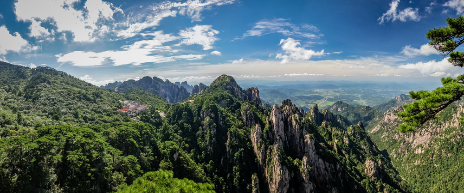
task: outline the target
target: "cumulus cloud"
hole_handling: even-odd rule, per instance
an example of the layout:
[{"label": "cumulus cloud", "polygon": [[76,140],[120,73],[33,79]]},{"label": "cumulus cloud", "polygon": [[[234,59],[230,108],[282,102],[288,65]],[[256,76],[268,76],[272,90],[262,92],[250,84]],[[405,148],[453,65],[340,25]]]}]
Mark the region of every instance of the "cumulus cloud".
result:
[{"label": "cumulus cloud", "polygon": [[31,19],[32,23],[29,27],[30,32],[29,35],[30,37],[43,38],[48,36],[51,35],[48,30],[41,26],[41,21],[32,20]]},{"label": "cumulus cloud", "polygon": [[459,15],[463,13],[464,13],[464,0],[450,0],[446,2],[443,6],[446,6],[456,10],[457,11],[457,15]]},{"label": "cumulus cloud", "polygon": [[159,22],[164,18],[169,17],[175,17],[179,14],[182,15],[186,15],[192,19],[192,21],[201,21],[201,12],[208,9],[212,6],[219,6],[234,3],[235,0],[189,0],[186,2],[171,2],[167,1],[147,8],[150,12],[134,15],[129,15],[126,21],[119,24],[119,26],[126,28],[121,30],[117,31],[117,36],[124,38],[132,37],[136,35],[145,29],[154,27],[159,26]]},{"label": "cumulus cloud", "polygon": [[324,55],[324,50],[322,50],[318,52],[311,50],[307,50],[303,47],[299,47],[300,43],[298,40],[295,40],[291,38],[287,38],[286,40],[282,39],[281,40],[279,45],[281,45],[283,51],[285,51],[285,54],[277,54],[276,58],[278,59],[282,59],[281,63],[286,63],[290,60],[307,60],[313,57],[314,56],[320,56]]},{"label": "cumulus cloud", "polygon": [[218,51],[215,51],[211,52],[211,55],[216,55],[220,56],[221,54],[222,53]]},{"label": "cumulus cloud", "polygon": [[[318,27],[308,24],[304,24],[300,26],[290,23],[287,19],[277,18],[278,19],[267,20],[263,20],[256,23],[254,27],[250,30],[243,34],[241,38],[244,38],[250,36],[260,36],[273,33],[278,33],[282,34],[286,36],[295,36],[307,38],[319,38],[322,34],[317,35],[312,32],[319,32]],[[235,38],[238,39],[240,38]]]},{"label": "cumulus cloud", "polygon": [[401,52],[402,53],[407,56],[411,57],[421,55],[425,55],[427,56],[433,54],[439,54],[437,50],[428,44],[423,44],[419,49],[411,47],[410,45],[405,46]]},{"label": "cumulus cloud", "polygon": [[212,29],[212,25],[196,25],[196,26],[189,28],[185,30],[181,30],[179,33],[180,38],[182,38],[181,42],[176,45],[183,45],[181,44],[189,45],[198,44],[203,46],[203,50],[208,50],[213,48],[212,44],[217,40],[219,40],[220,39],[214,36],[219,33],[217,30]]},{"label": "cumulus cloud", "polygon": [[163,43],[178,39],[168,34],[164,34],[160,31],[144,35],[152,37],[152,39],[137,41],[130,45],[123,46],[121,50],[112,50],[101,52],[92,52],[76,51],[66,54],[56,55],[58,62],[69,62],[76,66],[97,66],[111,63],[115,66],[126,65],[126,64],[139,65],[150,62],[155,63],[173,62],[179,59],[192,60],[197,60],[202,59],[205,55],[191,55],[165,56],[158,53],[166,52],[171,53],[175,53],[179,50],[174,50],[169,46],[162,46]]},{"label": "cumulus cloud", "polygon": [[8,51],[15,52],[28,52],[34,50],[36,50],[40,47],[30,45],[26,40],[22,38],[20,34],[17,32],[14,33],[14,35],[11,35],[6,27],[3,25],[4,26],[0,26],[0,36],[2,39],[0,42],[0,55],[5,55]]},{"label": "cumulus cloud", "polygon": [[97,86],[106,85],[106,84],[116,82],[112,79],[108,80],[101,80],[99,81],[95,80],[88,75],[85,75],[85,76],[78,78],[84,81],[92,84]]},{"label": "cumulus cloud", "polygon": [[[102,31],[108,31],[109,26],[105,25],[105,21],[113,21],[113,15],[117,12],[122,12],[122,10],[113,6],[113,4],[99,0],[87,0],[83,8],[78,10],[74,8],[74,3],[80,2],[78,0],[19,0],[15,2],[15,13],[18,21],[32,21],[34,26],[38,24],[33,22],[46,22],[52,20],[51,24],[55,25],[57,28],[56,32],[63,32],[68,31],[72,32],[74,38],[73,40],[77,42],[93,42],[99,34],[100,36]],[[31,32],[31,36],[35,34],[35,32]]]},{"label": "cumulus cloud", "polygon": [[387,22],[391,20],[392,22],[398,20],[404,22],[408,20],[417,21],[419,21],[421,17],[418,13],[418,8],[412,9],[414,8],[409,7],[403,10],[399,11],[397,10],[400,0],[393,0],[390,4],[390,9],[379,18],[378,19],[380,22],[380,24]]},{"label": "cumulus cloud", "polygon": [[448,61],[449,56],[440,61],[433,60],[428,62],[408,63],[409,64],[399,66],[400,69],[417,70],[421,73],[425,75],[439,76],[441,74],[447,72],[454,72],[457,68],[450,63]]}]

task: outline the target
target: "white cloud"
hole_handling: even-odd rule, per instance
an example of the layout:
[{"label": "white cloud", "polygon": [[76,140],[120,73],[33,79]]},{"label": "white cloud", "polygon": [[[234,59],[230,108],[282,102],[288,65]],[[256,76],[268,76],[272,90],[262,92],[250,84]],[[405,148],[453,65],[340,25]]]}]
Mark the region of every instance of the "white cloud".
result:
[{"label": "white cloud", "polygon": [[38,20],[45,22],[52,18],[53,22],[51,23],[57,26],[57,32],[69,31],[73,33],[75,42],[91,42],[95,40],[98,35],[101,35],[101,31],[107,31],[108,27],[103,23],[106,21],[113,21],[113,15],[117,12],[122,12],[122,10],[113,6],[112,4],[101,0],[87,0],[82,10],[78,10],[73,7],[74,3],[81,2],[78,0],[19,0],[15,3],[15,12],[17,20],[30,21]]},{"label": "white cloud", "polygon": [[132,37],[136,35],[140,32],[145,29],[150,28],[157,26],[159,26],[159,23],[163,18],[168,17],[175,17],[177,13],[177,11],[165,10],[160,11],[158,10],[154,10],[153,9],[154,13],[153,15],[145,16],[139,16],[136,18],[131,18],[126,22],[119,25],[121,25],[127,27],[126,29],[117,31],[117,35],[118,37],[127,38]]},{"label": "white cloud", "polygon": [[[322,34],[317,35],[308,31],[316,32],[320,31],[316,27],[312,25],[304,24],[300,27],[287,21],[286,19],[278,18],[271,20],[263,20],[256,23],[254,27],[250,30],[243,34],[241,38],[244,38],[250,36],[260,36],[272,33],[280,33],[286,36],[295,36],[307,38],[319,38]],[[240,39],[239,37],[235,39]],[[306,31],[301,30],[305,29]]]},{"label": "white cloud", "polygon": [[222,53],[218,51],[215,51],[211,52],[211,55],[216,55],[220,56],[221,54]]},{"label": "white cloud", "polygon": [[32,63],[28,66],[32,69],[33,69],[37,67],[35,64]]},{"label": "white cloud", "polygon": [[0,58],[1,63],[2,62],[6,62],[9,63],[9,61],[5,58],[7,57],[3,56],[1,57]]},{"label": "white cloud", "polygon": [[320,56],[324,55],[324,50],[322,50],[318,52],[316,52],[312,50],[307,50],[302,47],[298,47],[300,44],[300,42],[291,38],[287,38],[286,40],[282,39],[281,40],[279,44],[285,52],[285,54],[277,54],[276,58],[278,59],[282,59],[281,63],[286,63],[290,60],[307,60],[314,56]]},{"label": "white cloud", "polygon": [[397,77],[402,75],[396,74],[383,73],[381,74],[375,74],[374,76],[386,77],[391,76],[397,76]]},{"label": "white cloud", "polygon": [[[120,23],[119,25],[126,28],[117,32],[117,36],[124,38],[132,37],[136,35],[145,29],[154,27],[159,26],[159,22],[164,18],[169,17],[176,17],[178,13],[181,15],[186,15],[192,19],[192,21],[201,21],[201,12],[206,9],[209,9],[212,5],[219,6],[234,3],[235,0],[189,0],[183,3],[177,2],[175,3],[168,1],[152,6],[146,9],[150,11],[149,13],[134,15],[129,15],[126,22]],[[171,10],[176,9],[178,10]]]},{"label": "white cloud", "polygon": [[180,31],[179,34],[182,39],[180,43],[176,45],[180,45],[184,44],[189,45],[198,44],[203,46],[203,50],[208,50],[213,48],[212,44],[217,40],[219,40],[220,39],[214,36],[219,33],[217,30],[212,29],[212,25],[196,25],[196,26],[189,28]]},{"label": "white cloud", "polygon": [[[425,80],[430,81],[430,76],[425,76],[418,71],[399,68],[396,66],[391,66],[391,59],[383,57],[373,58],[361,58],[338,60],[302,60],[296,61],[283,65],[279,61],[273,60],[243,60],[231,61],[221,64],[208,64],[184,66],[179,68],[147,69],[111,77],[120,80],[130,77],[141,76],[149,76],[166,77],[170,80],[174,77],[179,77],[175,80],[183,80],[180,77],[203,77],[216,77],[222,74],[226,74],[231,75],[238,79],[250,79],[285,80],[319,80],[322,76],[332,80],[346,80],[348,77],[352,80],[390,80],[394,76],[396,81],[409,80]],[[350,66],[364,66],[364,68],[350,68]]]},{"label": "white cloud", "polygon": [[232,63],[235,64],[242,63],[243,62],[243,58],[242,58],[238,60],[233,60]]},{"label": "white cloud", "polygon": [[76,66],[96,66],[113,63],[114,66],[127,65],[125,64],[140,65],[143,63],[162,63],[175,61],[179,59],[192,60],[197,60],[202,59],[205,55],[191,55],[166,56],[158,54],[163,52],[174,53],[178,52],[178,50],[174,50],[169,46],[162,46],[163,43],[178,39],[168,34],[162,34],[162,31],[158,31],[150,34],[146,34],[143,36],[151,36],[152,39],[137,41],[130,45],[124,46],[121,48],[124,50],[112,50],[100,52],[92,52],[76,51],[62,55],[56,55],[58,62],[69,62]]},{"label": "white cloud", "polygon": [[67,42],[66,33],[62,33],[62,34],[58,39],[62,40],[66,45]]},{"label": "white cloud", "polygon": [[451,0],[447,2],[442,6],[446,6],[456,10],[457,11],[457,15],[459,15],[463,13],[464,13],[464,0]]},{"label": "white cloud", "polygon": [[439,77],[443,76],[447,73],[443,72],[437,72],[430,74],[430,76],[434,76]]},{"label": "white cloud", "polygon": [[413,9],[409,7],[405,9],[398,12],[397,8],[400,1],[401,0],[393,0],[390,4],[390,9],[379,18],[378,19],[380,22],[380,24],[392,20],[392,22],[396,20],[400,20],[400,21],[404,22],[408,20],[419,21],[421,17],[421,16],[418,15],[418,8]]},{"label": "white cloud", "polygon": [[235,0],[203,0],[205,1],[199,0],[190,0],[186,2],[179,4],[179,3],[174,6],[179,7],[179,13],[182,15],[188,15],[192,20],[193,21],[201,21],[201,12],[209,7],[213,5],[219,6],[234,3]]},{"label": "white cloud", "polygon": [[437,4],[435,1],[433,3],[432,1],[428,7],[425,7],[425,11],[430,14],[433,8],[433,6]]},{"label": "white cloud", "polygon": [[433,54],[439,54],[437,50],[428,44],[423,44],[419,49],[411,47],[410,45],[405,46],[401,52],[402,53],[407,56],[411,57],[419,55],[425,55],[427,56]]},{"label": "white cloud", "polygon": [[45,39],[50,41],[54,41],[54,38],[52,37],[46,38],[52,34],[45,28],[41,26],[42,21],[37,21],[33,19],[32,22],[32,23],[29,27],[30,32],[28,35],[31,37],[35,37],[38,39]]},{"label": "white cloud", "polygon": [[436,74],[434,73],[441,72],[439,73],[444,72],[442,73],[449,72],[455,72],[457,68],[450,63],[448,61],[449,56],[440,61],[433,60],[428,62],[422,63],[424,62],[412,63],[407,63],[409,64],[399,66],[400,69],[417,70],[421,73],[427,75]]},{"label": "white cloud", "polygon": [[336,52],[332,52],[332,54],[341,54],[342,52],[343,51],[340,51]]},{"label": "white cloud", "polygon": [[205,55],[198,55],[188,54],[190,55],[185,55],[173,56],[170,58],[178,59],[193,60],[198,60],[202,59]]},{"label": "white cloud", "polygon": [[301,73],[293,73],[291,74],[286,74],[283,76],[322,76],[325,74],[315,74]]},{"label": "white cloud", "polygon": [[97,86],[106,85],[106,84],[116,82],[112,79],[108,80],[101,80],[99,81],[95,80],[88,75],[85,75],[85,76],[78,78],[84,81],[92,84]]},{"label": "white cloud", "polygon": [[125,46],[122,47],[127,49],[148,48],[155,49],[167,51],[177,52],[177,50],[173,50],[168,46],[162,46],[162,44],[168,42],[173,41],[178,39],[178,37],[173,36],[170,34],[163,34],[163,31],[155,31],[157,32],[149,33],[142,33],[141,35],[145,37],[149,36],[153,38],[154,39],[143,40],[135,42],[131,45]]},{"label": "white cloud", "polygon": [[5,26],[0,26],[0,36],[2,39],[0,42],[0,55],[4,55],[5,54],[9,51],[14,52],[28,52],[33,50],[37,50],[39,47],[35,46],[31,46],[25,39],[24,40],[18,32],[15,32],[14,35],[11,35],[8,30]]}]

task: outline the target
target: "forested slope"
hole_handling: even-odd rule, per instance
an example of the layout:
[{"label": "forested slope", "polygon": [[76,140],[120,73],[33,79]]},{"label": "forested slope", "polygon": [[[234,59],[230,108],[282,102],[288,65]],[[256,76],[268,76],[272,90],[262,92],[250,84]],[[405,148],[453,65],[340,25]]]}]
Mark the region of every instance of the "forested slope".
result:
[{"label": "forested slope", "polygon": [[452,104],[437,116],[438,118],[428,121],[425,125],[413,132],[407,133],[401,133],[395,129],[403,122],[396,114],[402,110],[401,106],[386,112],[381,121],[377,126],[368,131],[369,134],[381,150],[385,150],[389,153],[393,163],[402,177],[409,185],[411,192],[461,192],[464,188],[464,176],[462,171],[464,170],[464,140],[464,129],[460,121],[460,116],[464,115],[463,105],[459,104]]},{"label": "forested slope", "polygon": [[[334,115],[328,110],[319,111],[316,105],[307,115],[289,100],[284,100],[280,106],[267,107],[262,105],[257,88],[242,89],[232,77],[223,75],[184,102],[170,105],[164,99],[144,90],[131,88],[123,93],[114,92],[96,87],[61,72],[47,68],[31,69],[2,63],[2,68],[19,75],[2,76],[1,89],[2,112],[7,118],[1,117],[0,160],[0,189],[5,192],[104,192],[140,190],[157,190],[153,182],[172,182],[176,187],[169,188],[189,190],[227,192],[326,192],[330,191],[345,192],[400,192],[406,188],[389,160],[368,137],[362,124],[351,126],[345,118]],[[122,104],[119,100],[139,100],[151,107],[132,119],[125,114],[116,111]],[[15,113],[14,108],[11,104],[18,105]],[[28,121],[22,122],[23,116]],[[161,118],[160,111],[164,112]]]}]

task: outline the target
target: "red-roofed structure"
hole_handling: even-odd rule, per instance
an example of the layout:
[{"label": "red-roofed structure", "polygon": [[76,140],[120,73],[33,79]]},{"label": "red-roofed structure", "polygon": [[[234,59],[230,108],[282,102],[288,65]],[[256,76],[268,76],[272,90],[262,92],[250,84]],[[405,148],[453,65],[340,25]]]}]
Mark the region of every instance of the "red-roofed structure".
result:
[{"label": "red-roofed structure", "polygon": [[127,112],[132,110],[128,108],[123,108],[118,110],[120,112]]}]

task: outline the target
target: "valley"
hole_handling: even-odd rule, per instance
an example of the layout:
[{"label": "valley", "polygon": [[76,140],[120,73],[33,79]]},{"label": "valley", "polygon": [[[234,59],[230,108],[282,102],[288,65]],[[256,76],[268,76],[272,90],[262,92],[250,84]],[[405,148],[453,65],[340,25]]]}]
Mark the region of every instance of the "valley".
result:
[{"label": "valley", "polygon": [[423,84],[397,83],[385,83],[381,82],[375,83],[353,82],[314,82],[296,83],[288,85],[276,86],[267,86],[269,85],[258,86],[262,100],[270,104],[277,104],[286,99],[290,99],[298,105],[306,110],[310,109],[314,104],[318,104],[322,108],[328,108],[336,102],[338,101],[342,101],[353,106],[369,106],[373,107],[387,102],[391,99],[401,94],[406,94],[414,88],[429,90],[433,89],[433,86],[427,86]]},{"label": "valley", "polygon": [[455,193],[464,192],[464,41],[464,0],[385,1],[339,0],[330,1],[156,0],[123,1],[113,0],[1,0],[0,5],[0,193],[214,193]]},{"label": "valley", "polygon": [[[61,190],[68,192],[93,192],[136,191],[149,187],[159,191],[166,189],[225,192],[403,192],[450,191],[460,189],[461,183],[455,180],[448,186],[430,186],[436,181],[449,181],[446,175],[461,177],[452,160],[459,162],[462,156],[459,146],[462,136],[458,117],[460,103],[450,107],[440,115],[440,120],[434,120],[420,133],[402,134],[397,131],[398,119],[394,114],[404,104],[412,102],[407,95],[399,95],[387,101],[388,97],[404,90],[391,89],[383,92],[373,89],[376,85],[354,90],[361,93],[348,92],[349,88],[309,89],[315,85],[286,86],[277,91],[275,87],[264,87],[263,91],[254,86],[244,90],[231,76],[222,75],[209,85],[193,86],[190,92],[183,87],[157,78],[145,77],[139,80],[112,84],[98,88],[61,72],[48,68],[32,69],[1,62],[0,113],[1,188],[9,192],[50,191]],[[296,102],[288,98],[275,105],[268,103],[292,95]],[[423,168],[440,168],[425,178],[419,176],[431,171]],[[149,186],[155,181],[159,183],[170,182],[178,185]],[[360,100],[370,104],[375,107],[361,105]],[[339,97],[352,102],[335,101]],[[385,99],[373,103],[374,98]],[[29,183],[31,178],[35,178],[34,183]],[[167,178],[159,179],[160,174]]]}]

